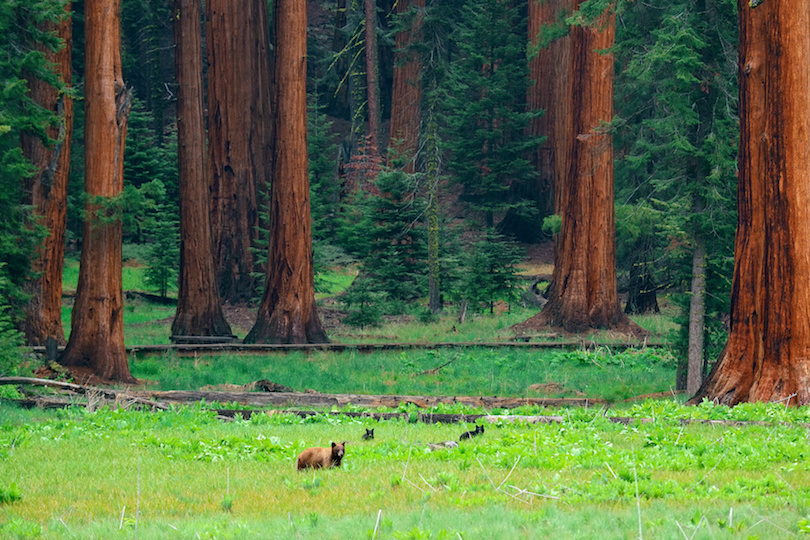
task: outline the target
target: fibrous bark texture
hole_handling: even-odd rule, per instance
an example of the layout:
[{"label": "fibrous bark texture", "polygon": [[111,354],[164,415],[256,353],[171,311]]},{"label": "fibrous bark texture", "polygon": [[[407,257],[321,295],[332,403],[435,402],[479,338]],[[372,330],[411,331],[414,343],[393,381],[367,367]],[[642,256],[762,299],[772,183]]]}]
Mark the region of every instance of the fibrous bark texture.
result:
[{"label": "fibrous bark texture", "polygon": [[222,311],[212,249],[208,184],[208,163],[205,145],[205,129],[203,111],[202,63],[200,5],[198,0],[175,0],[173,17],[176,45],[175,58],[178,88],[177,110],[178,124],[178,158],[179,176],[181,245],[178,299],[177,309],[172,327],[172,335],[195,336],[229,336],[231,331]]},{"label": "fibrous bark texture", "polygon": [[314,272],[312,249],[306,121],[306,0],[276,0],[274,21],[276,51],[274,86],[277,104],[271,199],[270,244],[265,289],[254,326],[244,340],[248,343],[319,343],[328,342],[317,312],[314,293]]},{"label": "fibrous bark texture", "polygon": [[404,14],[415,8],[411,27],[396,34],[396,47],[393,80],[390,138],[388,154],[388,165],[392,167],[394,159],[403,161],[403,170],[407,173],[415,173],[415,160],[420,131],[421,117],[422,87],[421,83],[422,63],[419,53],[412,50],[412,46],[420,41],[423,21],[424,0],[400,0],[397,4],[397,13]]},{"label": "fibrous bark texture", "polygon": [[528,14],[528,32],[533,54],[530,58],[530,84],[527,96],[527,106],[529,110],[544,110],[543,115],[532,119],[527,129],[530,135],[547,137],[533,155],[533,160],[540,174],[537,181],[538,199],[546,201],[546,206],[541,209],[544,215],[553,214],[560,206],[554,202],[556,180],[567,177],[570,169],[571,142],[574,136],[573,132],[571,59],[572,49],[572,38],[570,33],[545,44],[551,28],[561,25],[563,18],[573,11],[573,0],[529,1]]},{"label": "fibrous bark texture", "polygon": [[613,156],[611,135],[606,125],[613,117],[613,54],[603,52],[614,44],[615,19],[612,14],[606,13],[593,27],[575,26],[570,31],[570,56],[562,42],[555,56],[548,58],[557,65],[569,59],[568,67],[558,67],[560,80],[545,89],[553,96],[553,118],[548,120],[553,137],[550,149],[555,173],[555,207],[562,220],[555,251],[555,268],[547,293],[548,301],[542,312],[517,327],[554,326],[570,332],[582,332],[592,328],[612,328],[628,332],[640,332],[621,310],[617,293],[613,188]]},{"label": "fibrous bark texture", "polygon": [[729,405],[757,401],[786,401],[792,404],[810,404],[810,258],[807,253],[810,242],[810,180],[808,134],[810,130],[810,86],[807,82],[810,53],[810,4],[778,0],[769,0],[752,9],[747,0],[739,3],[740,39],[740,129],[738,193],[738,224],[735,245],[735,268],[732,288],[730,333],[725,349],[691,403],[697,403],[705,398]]},{"label": "fibrous bark texture", "polygon": [[[72,316],[70,337],[60,362],[72,369],[77,377],[89,376],[131,383],[135,381],[130,372],[124,344],[121,259],[122,225],[114,200],[123,191],[123,159],[128,117],[132,98],[122,79],[120,49],[120,4],[118,0],[85,0],[85,113],[85,190],[88,196],[85,212],[82,249],[77,290]],[[110,207],[103,206],[100,201],[110,201]]]},{"label": "fibrous bark texture", "polygon": [[[27,291],[31,296],[26,312],[24,331],[28,345],[45,345],[47,338],[55,338],[60,345],[66,343],[62,321],[62,278],[66,224],[67,192],[73,119],[73,101],[67,94],[58,92],[56,88],[37,78],[31,77],[29,83],[32,98],[44,108],[58,113],[58,127],[49,128],[48,136],[56,142],[47,146],[38,138],[24,135],[21,142],[24,154],[37,169],[36,174],[26,181],[25,193],[29,196],[28,204],[32,206],[41,224],[48,228],[48,233],[38,250],[32,266],[38,277],[27,284]],[[69,87],[72,82],[71,60],[72,54],[72,19],[70,15],[71,3],[65,4],[66,14],[54,29],[57,36],[64,41],[64,46],[57,52],[45,51],[46,58],[55,65],[63,82]]]},{"label": "fibrous bark texture", "polygon": [[210,164],[212,175],[211,193],[212,197],[211,223],[214,236],[215,258],[221,297],[233,303],[249,302],[255,292],[255,262],[251,247],[256,247],[258,218],[258,198],[266,189],[271,168],[271,152],[272,122],[270,96],[270,70],[267,8],[265,0],[207,0],[206,5],[206,44],[209,64],[208,77],[208,117]]}]

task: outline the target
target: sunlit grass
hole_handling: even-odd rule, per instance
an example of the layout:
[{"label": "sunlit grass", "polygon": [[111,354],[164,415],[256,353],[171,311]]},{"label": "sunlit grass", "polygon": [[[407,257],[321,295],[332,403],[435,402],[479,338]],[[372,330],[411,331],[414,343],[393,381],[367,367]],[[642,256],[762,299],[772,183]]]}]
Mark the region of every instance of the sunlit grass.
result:
[{"label": "sunlit grass", "polygon": [[[59,538],[166,538],[369,538],[381,509],[377,538],[706,538],[781,538],[805,531],[810,474],[800,458],[805,447],[805,429],[791,426],[756,426],[722,429],[702,425],[679,426],[676,418],[659,418],[655,423],[626,426],[609,422],[596,411],[572,412],[564,423],[531,425],[489,424],[485,434],[451,449],[429,452],[424,443],[455,440],[468,425],[434,425],[317,418],[307,423],[287,415],[257,416],[255,420],[221,423],[210,413],[186,409],[157,413],[109,412],[47,412],[35,419],[7,413],[0,404],[0,488],[14,483],[23,494],[20,500],[0,505],[0,536]],[[349,440],[342,469],[300,473],[294,470],[294,457],[305,447]],[[365,427],[374,426],[376,438],[371,441],[359,441]],[[40,534],[14,534],[26,528],[40,528]]]},{"label": "sunlit grass", "polygon": [[[125,291],[134,291],[150,293],[156,292],[145,284],[146,267],[133,261],[129,261],[122,266],[122,289]],[[63,274],[63,290],[65,294],[71,294],[75,293],[78,283],[79,269],[79,261],[76,259],[65,259]],[[176,285],[170,283],[170,294],[176,294]]]},{"label": "sunlit grass", "polygon": [[[153,355],[131,360],[131,371],[135,377],[157,383],[151,388],[196,390],[204,386],[226,383],[242,385],[264,379],[302,391],[311,389],[326,393],[433,395],[494,395],[505,397],[583,397],[613,401],[670,390],[675,373],[675,363],[651,350],[614,356],[606,354],[544,350],[470,348],[458,349],[359,352],[355,351],[335,352],[330,351],[277,353],[266,355],[197,355],[190,357]],[[435,374],[423,373],[447,364]]]}]

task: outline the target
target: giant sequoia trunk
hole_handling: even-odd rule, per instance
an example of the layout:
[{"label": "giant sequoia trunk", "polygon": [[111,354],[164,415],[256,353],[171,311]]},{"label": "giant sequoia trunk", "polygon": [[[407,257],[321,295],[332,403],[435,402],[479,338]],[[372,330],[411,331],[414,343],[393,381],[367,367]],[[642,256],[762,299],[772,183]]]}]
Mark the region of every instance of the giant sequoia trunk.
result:
[{"label": "giant sequoia trunk", "polygon": [[[86,205],[82,249],[77,290],[72,315],[70,339],[59,362],[71,368],[76,377],[90,376],[131,383],[135,381],[130,372],[124,344],[121,259],[122,251],[122,223],[113,200],[123,191],[123,162],[127,123],[132,98],[122,79],[120,48],[120,5],[118,0],[85,0],[85,188],[88,198]],[[108,208],[103,202],[112,202]]]},{"label": "giant sequoia trunk", "polygon": [[255,263],[251,247],[257,247],[258,203],[259,194],[265,191],[271,168],[270,142],[272,134],[269,76],[270,68],[266,0],[208,0],[206,4],[206,33],[208,60],[208,114],[210,165],[212,173],[212,206],[211,217],[220,292],[223,299],[236,303],[248,302],[255,292],[256,281],[253,275]]},{"label": "giant sequoia trunk", "polygon": [[810,292],[810,259],[807,255],[810,242],[810,169],[806,166],[810,159],[810,113],[810,87],[807,82],[810,53],[810,4],[785,0],[768,0],[753,9],[746,0],[739,3],[740,31],[740,128],[738,202],[738,224],[735,245],[735,265],[731,302],[731,326],[727,344],[710,375],[690,402],[697,403],[705,398],[729,405],[750,401],[788,400],[792,405],[810,403]]},{"label": "giant sequoia trunk", "polygon": [[536,54],[530,57],[530,85],[527,97],[527,105],[530,110],[544,110],[543,115],[532,119],[528,128],[530,135],[547,137],[531,157],[539,172],[536,197],[546,203],[541,207],[542,214],[549,215],[559,210],[559,204],[555,204],[555,185],[568,175],[570,168],[571,142],[574,137],[573,128],[571,60],[572,46],[572,37],[570,33],[547,44],[549,28],[562,24],[562,19],[573,11],[573,0],[548,0],[543,2],[529,1],[528,23],[529,39],[533,47],[538,47]]},{"label": "giant sequoia trunk", "polygon": [[388,156],[389,167],[394,159],[404,161],[403,170],[408,173],[415,172],[416,150],[419,140],[421,117],[422,87],[421,83],[422,63],[420,54],[412,49],[413,45],[421,40],[423,17],[422,11],[425,6],[425,0],[400,0],[397,4],[397,12],[404,15],[411,9],[418,10],[414,14],[411,28],[397,33],[395,59],[393,75],[393,92],[392,96],[390,138]]},{"label": "giant sequoia trunk", "polygon": [[[571,144],[573,137],[571,52],[572,38],[570,32],[551,41],[549,36],[556,35],[564,25],[564,20],[573,10],[573,0],[533,0],[528,2],[528,15],[529,63],[530,79],[527,94],[527,110],[532,111],[543,111],[542,115],[531,119],[526,129],[528,135],[534,137],[545,136],[544,141],[528,156],[539,173],[533,182],[516,182],[512,184],[513,196],[520,199],[533,201],[542,219],[559,210],[555,203],[555,185],[569,174],[570,168]],[[543,234],[537,226],[537,218],[525,216],[525,212],[510,210],[499,225],[498,230],[520,241],[534,243],[542,240]]]},{"label": "giant sequoia trunk", "polygon": [[[31,297],[26,309],[24,331],[28,345],[45,345],[47,338],[55,338],[60,345],[66,343],[62,321],[62,278],[66,221],[67,196],[73,117],[73,100],[65,93],[59,93],[56,88],[33,76],[29,83],[32,98],[44,108],[57,113],[60,125],[48,129],[48,136],[56,142],[46,146],[39,138],[23,135],[22,148],[25,155],[36,168],[36,174],[27,180],[25,192],[30,198],[28,202],[48,232],[33,261],[33,269],[39,276],[27,284],[26,289]],[[72,19],[70,15],[71,3],[65,5],[66,15],[54,29],[57,36],[64,41],[64,46],[57,52],[45,51],[46,58],[55,65],[65,85],[70,86],[72,81],[71,61],[72,53]]]},{"label": "giant sequoia trunk", "polygon": [[275,5],[274,27],[275,45],[275,77],[273,85],[277,104],[271,199],[270,243],[265,291],[260,305],[255,325],[245,339],[246,343],[321,343],[329,341],[320,322],[315,303],[308,168],[306,110],[306,0],[276,0]]},{"label": "giant sequoia trunk", "polygon": [[[554,134],[561,149],[554,148],[556,211],[563,218],[557,241],[554,272],[547,293],[549,299],[542,312],[517,327],[552,326],[561,327],[570,332],[582,332],[592,328],[612,328],[628,332],[639,331],[621,310],[617,293],[613,188],[613,163],[612,138],[604,123],[611,121],[613,114],[613,55],[600,52],[610,48],[614,40],[615,18],[607,13],[592,27],[575,26],[571,30],[570,67],[561,74],[563,78],[551,88],[552,93],[559,92],[562,114],[570,110],[572,131],[569,136],[566,117],[553,119]],[[570,109],[566,101],[566,77],[570,77]],[[562,48],[558,61],[564,58]]]},{"label": "giant sequoia trunk", "polygon": [[181,241],[178,304],[172,328],[172,335],[197,336],[227,336],[232,333],[222,311],[213,257],[210,224],[210,207],[208,197],[208,164],[205,143],[205,128],[203,110],[202,60],[200,10],[199,0],[174,0],[173,16],[176,46],[175,57],[178,91],[177,107],[178,129],[178,151]]}]

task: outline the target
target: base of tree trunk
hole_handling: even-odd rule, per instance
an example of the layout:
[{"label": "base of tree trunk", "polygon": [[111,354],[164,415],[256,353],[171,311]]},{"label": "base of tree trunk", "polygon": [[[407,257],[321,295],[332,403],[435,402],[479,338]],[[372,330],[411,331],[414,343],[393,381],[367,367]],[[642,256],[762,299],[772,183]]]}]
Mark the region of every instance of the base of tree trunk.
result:
[{"label": "base of tree trunk", "polygon": [[145,382],[131,376],[125,380],[106,378],[97,375],[92,368],[85,366],[73,366],[65,365],[67,371],[66,375],[75,382],[86,386],[108,386],[119,385],[122,383],[130,385],[141,385]]},{"label": "base of tree trunk", "polygon": [[649,332],[639,326],[620,311],[612,324],[584,324],[571,325],[554,316],[547,308],[536,315],[511,327],[516,333],[523,334],[550,330],[562,334],[579,334],[596,330],[608,330],[642,339],[649,336]]},{"label": "base of tree trunk", "polygon": [[252,329],[244,339],[244,343],[267,344],[295,344],[318,343],[330,343],[329,339],[321,324],[316,308],[313,305],[312,312],[305,320],[298,314],[278,309],[268,316],[264,316],[260,313]]},{"label": "base of tree trunk", "polygon": [[657,300],[657,295],[655,291],[649,292],[639,292],[630,295],[626,304],[624,311],[627,315],[634,314],[660,313],[660,309]]}]

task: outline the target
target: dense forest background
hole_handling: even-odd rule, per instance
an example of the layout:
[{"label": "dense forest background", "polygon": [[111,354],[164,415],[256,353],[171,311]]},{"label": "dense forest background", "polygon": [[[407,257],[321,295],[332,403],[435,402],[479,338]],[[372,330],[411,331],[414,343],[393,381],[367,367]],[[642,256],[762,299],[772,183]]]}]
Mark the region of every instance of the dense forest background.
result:
[{"label": "dense forest background", "polygon": [[[548,66],[532,69],[532,59],[577,25],[587,25],[610,4],[616,15],[614,55],[614,119],[603,128],[612,133],[618,278],[628,314],[658,309],[657,294],[666,290],[682,308],[680,348],[686,351],[686,332],[695,274],[705,272],[705,358],[715,359],[726,340],[736,218],[737,93],[737,6],[733,0],[617,2],[590,0],[531,36],[528,3],[501,0],[376,0],[308,0],[307,69],[309,174],[316,286],[320,269],[355,263],[361,272],[344,298],[349,324],[372,324],[385,314],[401,313],[417,304],[427,318],[451,302],[489,312],[497,302],[520,302],[514,266],[533,245],[551,243],[560,226],[543,158],[548,134],[533,128],[546,111],[530,107],[530,87],[550,75]],[[59,48],[59,41],[46,25],[63,18],[64,2],[11,0],[0,7],[0,133],[0,289],[5,327],[21,327],[27,300],[26,285],[36,273],[30,262],[45,233],[32,218],[24,181],[33,172],[20,147],[20,136],[54,138],[47,129],[59,123],[55,111],[44,110],[32,100],[28,81],[32,74],[68,91],[75,99],[65,242],[67,257],[76,257],[82,247],[84,194],[84,1],[72,1],[72,86],[65,88],[45,61],[44,47]],[[154,290],[163,297],[175,291],[180,262],[180,195],[177,160],[177,86],[171,0],[121,0],[121,51],[123,78],[133,94],[124,158],[124,191],[119,201],[123,226],[123,258],[145,261]],[[262,179],[256,181],[257,215],[252,232],[253,279],[219,286],[225,300],[256,305],[261,297],[267,242],[269,188]],[[268,2],[266,30],[273,43],[273,2]],[[202,37],[204,59],[217,45]],[[209,80],[209,62],[203,62],[203,81]],[[235,89],[248,81],[229,81]]]}]

